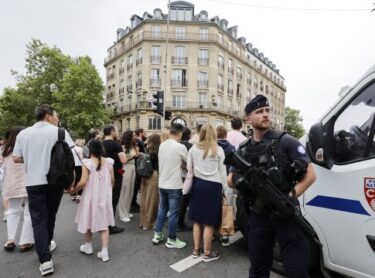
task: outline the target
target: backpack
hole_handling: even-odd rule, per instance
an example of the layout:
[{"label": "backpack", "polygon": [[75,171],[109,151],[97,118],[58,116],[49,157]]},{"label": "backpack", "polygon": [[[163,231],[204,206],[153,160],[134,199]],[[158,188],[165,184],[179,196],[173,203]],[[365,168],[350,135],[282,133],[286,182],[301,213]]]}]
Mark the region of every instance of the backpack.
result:
[{"label": "backpack", "polygon": [[47,174],[47,180],[49,184],[57,189],[66,189],[73,183],[74,179],[74,170],[75,166],[73,154],[70,147],[65,140],[65,128],[58,128],[58,139],[54,145],[51,152],[50,166],[49,170]]},{"label": "backpack", "polygon": [[148,154],[144,154],[140,156],[139,156],[136,161],[136,174],[142,177],[149,177],[152,175],[153,171],[153,169],[150,155]]}]

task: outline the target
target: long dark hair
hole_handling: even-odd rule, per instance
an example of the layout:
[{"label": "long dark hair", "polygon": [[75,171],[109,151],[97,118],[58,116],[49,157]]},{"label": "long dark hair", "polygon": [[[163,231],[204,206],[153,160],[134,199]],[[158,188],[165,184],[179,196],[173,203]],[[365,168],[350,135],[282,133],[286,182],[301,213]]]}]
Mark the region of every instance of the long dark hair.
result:
[{"label": "long dark hair", "polygon": [[91,140],[88,145],[89,150],[90,154],[90,156],[92,155],[99,159],[97,167],[96,171],[97,170],[98,172],[101,168],[101,161],[104,151],[104,149],[102,143],[98,140]]},{"label": "long dark hair", "polygon": [[125,149],[126,152],[130,151],[131,149],[135,147],[134,141],[133,138],[134,132],[131,130],[127,130],[129,131],[124,132],[121,139],[121,145],[123,145]]},{"label": "long dark hair", "polygon": [[5,135],[5,139],[4,148],[2,154],[3,157],[5,157],[11,154],[14,148],[15,144],[16,138],[20,131],[21,131],[25,128],[21,126],[16,126],[7,131]]},{"label": "long dark hair", "polygon": [[161,143],[160,135],[158,134],[152,134],[148,139],[148,148],[149,154],[158,154],[159,147]]}]

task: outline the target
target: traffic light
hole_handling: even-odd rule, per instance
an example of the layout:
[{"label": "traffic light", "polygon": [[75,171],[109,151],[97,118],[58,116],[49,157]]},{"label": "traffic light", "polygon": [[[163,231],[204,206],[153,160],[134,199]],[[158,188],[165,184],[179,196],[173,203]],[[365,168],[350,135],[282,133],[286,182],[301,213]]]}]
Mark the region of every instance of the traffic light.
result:
[{"label": "traffic light", "polygon": [[163,115],[164,101],[164,95],[163,91],[158,91],[152,95],[154,99],[153,99],[152,103],[154,107],[155,108],[153,108],[156,113],[160,115]]},{"label": "traffic light", "polygon": [[171,120],[172,116],[172,113],[169,111],[165,111],[165,120]]}]

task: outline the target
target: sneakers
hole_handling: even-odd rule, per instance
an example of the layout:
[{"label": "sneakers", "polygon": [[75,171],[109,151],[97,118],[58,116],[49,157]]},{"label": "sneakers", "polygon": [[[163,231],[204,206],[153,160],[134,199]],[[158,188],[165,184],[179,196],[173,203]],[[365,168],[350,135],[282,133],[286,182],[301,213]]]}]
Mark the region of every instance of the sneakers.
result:
[{"label": "sneakers", "polygon": [[224,235],[220,237],[221,243],[223,247],[227,247],[230,246],[229,237],[228,235]]},{"label": "sneakers", "polygon": [[179,249],[183,248],[187,245],[186,242],[184,242],[180,240],[177,238],[174,240],[173,240],[169,238],[168,239],[165,245],[168,248],[175,248]]},{"label": "sneakers", "polygon": [[105,254],[102,252],[98,252],[97,255],[97,257],[103,261],[103,262],[107,262],[109,261],[109,257],[108,253],[106,254]]},{"label": "sneakers", "polygon": [[154,236],[152,240],[152,241],[154,244],[155,245],[156,245],[163,241],[164,239],[163,233],[159,232],[161,233],[157,232],[154,232]]},{"label": "sneakers", "polygon": [[49,246],[50,252],[52,252],[56,249],[57,245],[55,241],[53,240],[52,239]]},{"label": "sneakers", "polygon": [[45,276],[54,272],[53,263],[53,261],[51,260],[48,261],[41,264],[40,265],[39,269],[42,276]]},{"label": "sneakers", "polygon": [[212,251],[208,254],[204,254],[203,259],[204,262],[209,262],[220,259],[220,253],[213,251]]},{"label": "sneakers", "polygon": [[120,219],[122,222],[127,223],[131,221],[132,220],[128,217],[122,217],[124,218],[120,218]]},{"label": "sneakers", "polygon": [[84,244],[80,246],[80,252],[85,253],[83,254],[89,255],[93,254],[93,249],[91,244]]}]

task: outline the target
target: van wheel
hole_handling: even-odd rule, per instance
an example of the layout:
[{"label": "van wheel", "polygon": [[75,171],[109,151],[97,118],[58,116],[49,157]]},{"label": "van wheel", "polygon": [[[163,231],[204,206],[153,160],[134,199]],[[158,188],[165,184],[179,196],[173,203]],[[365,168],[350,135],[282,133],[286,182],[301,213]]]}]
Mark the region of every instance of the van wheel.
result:
[{"label": "van wheel", "polygon": [[[319,269],[319,250],[315,243],[311,239],[307,239],[309,247],[309,259],[307,267],[308,272],[313,276],[310,277],[319,277],[314,275],[316,275],[316,270]],[[280,247],[277,241],[276,240],[275,245],[273,251],[273,263],[272,267],[273,271],[277,272],[277,273],[285,275],[285,271],[282,262],[281,252]]]}]

